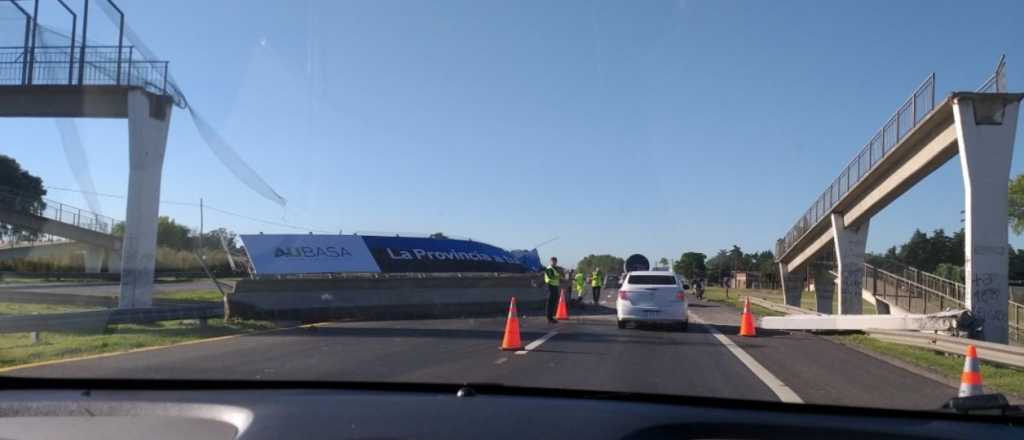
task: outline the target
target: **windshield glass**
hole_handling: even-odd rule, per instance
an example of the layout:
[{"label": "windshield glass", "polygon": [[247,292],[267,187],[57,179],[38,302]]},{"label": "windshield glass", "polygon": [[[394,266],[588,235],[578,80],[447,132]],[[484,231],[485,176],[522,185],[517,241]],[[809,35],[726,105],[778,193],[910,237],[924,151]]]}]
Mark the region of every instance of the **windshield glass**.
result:
[{"label": "windshield glass", "polygon": [[672,276],[646,275],[630,275],[627,281],[629,284],[640,285],[672,285],[676,284],[676,279]]},{"label": "windshield glass", "polygon": [[[889,408],[936,409],[959,393],[964,365],[979,365],[984,389],[1024,402],[1024,171],[1016,131],[1024,79],[1024,3],[1012,1],[930,3],[865,1],[716,2],[692,0],[610,1],[176,0],[0,1],[0,377],[286,380],[469,383]],[[686,286],[662,295],[622,286]],[[974,342],[979,362],[964,357]]]}]

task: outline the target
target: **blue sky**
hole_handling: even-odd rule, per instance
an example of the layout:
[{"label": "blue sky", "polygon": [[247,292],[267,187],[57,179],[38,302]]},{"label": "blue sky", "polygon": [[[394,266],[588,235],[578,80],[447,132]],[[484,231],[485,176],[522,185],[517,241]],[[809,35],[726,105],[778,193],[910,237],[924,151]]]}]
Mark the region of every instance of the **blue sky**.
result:
[{"label": "blue sky", "polygon": [[[939,99],[951,90],[974,89],[990,74],[1000,53],[1007,53],[1010,89],[1020,90],[1024,80],[1024,3],[905,2],[517,1],[178,1],[120,0],[130,24],[154,51],[167,60],[189,99],[289,203],[285,210],[258,196],[232,177],[201,141],[186,112],[174,113],[164,170],[163,201],[205,202],[223,210],[324,231],[446,232],[512,248],[528,247],[558,236],[540,252],[572,262],[589,253],[643,253],[653,258],[674,257],[689,249],[709,253],[736,244],[749,251],[769,249],[926,76],[936,71]],[[905,240],[915,228],[958,230],[964,195],[956,158],[873,219],[868,247],[877,251]],[[14,157],[53,187],[76,188],[52,119],[0,119],[0,152]],[[97,191],[120,195],[127,191],[127,123],[114,120],[79,120]],[[208,211],[206,228],[224,226],[241,233],[296,231]],[[160,213],[198,226],[198,208],[165,203]],[[112,25],[96,13],[90,39],[112,41]],[[123,200],[100,198],[105,215],[124,218]],[[50,197],[85,207],[85,200],[73,192],[51,190]],[[1022,172],[1019,140],[1012,174]],[[54,12],[42,21],[61,27]]]}]

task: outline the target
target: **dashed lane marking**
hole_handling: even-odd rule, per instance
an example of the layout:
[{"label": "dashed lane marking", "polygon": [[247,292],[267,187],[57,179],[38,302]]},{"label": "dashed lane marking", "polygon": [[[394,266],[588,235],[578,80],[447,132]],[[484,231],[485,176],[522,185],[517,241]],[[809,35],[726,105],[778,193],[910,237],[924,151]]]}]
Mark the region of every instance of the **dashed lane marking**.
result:
[{"label": "dashed lane marking", "polygon": [[536,340],[525,346],[523,350],[516,351],[515,354],[518,355],[524,355],[531,351],[535,349],[554,336],[558,333],[558,329],[554,329],[549,332]]}]

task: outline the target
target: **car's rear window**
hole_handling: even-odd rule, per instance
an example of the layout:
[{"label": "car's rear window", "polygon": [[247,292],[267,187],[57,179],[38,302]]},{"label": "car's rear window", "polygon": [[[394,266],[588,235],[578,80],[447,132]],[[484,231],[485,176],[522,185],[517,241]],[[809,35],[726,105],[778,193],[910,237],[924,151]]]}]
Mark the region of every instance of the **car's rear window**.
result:
[{"label": "car's rear window", "polygon": [[674,276],[654,275],[631,275],[628,279],[628,284],[645,285],[672,285],[676,284],[676,280]]}]

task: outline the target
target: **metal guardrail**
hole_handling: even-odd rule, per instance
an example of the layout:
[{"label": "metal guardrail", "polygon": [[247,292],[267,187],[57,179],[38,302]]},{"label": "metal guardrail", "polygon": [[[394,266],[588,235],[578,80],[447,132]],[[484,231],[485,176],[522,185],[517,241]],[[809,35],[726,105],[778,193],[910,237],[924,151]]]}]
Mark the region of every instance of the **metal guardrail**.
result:
[{"label": "metal guardrail", "polygon": [[1024,347],[1013,346],[974,340],[938,334],[919,332],[891,330],[877,330],[867,329],[864,333],[881,340],[935,350],[957,355],[965,355],[968,343],[976,346],[979,358],[984,361],[1020,368],[1024,368]]},{"label": "metal guardrail", "polygon": [[117,221],[112,218],[47,198],[42,198],[42,205],[35,203],[36,197],[29,197],[9,188],[0,187],[0,207],[12,209],[68,224],[81,228],[110,235]]},{"label": "metal guardrail", "polygon": [[[40,278],[46,280],[82,279],[116,281],[120,279],[120,273],[114,273],[56,272],[26,272],[0,271],[0,281],[6,277],[17,278]],[[192,278],[206,278],[205,272],[155,272],[154,279],[165,278],[189,279]],[[241,276],[241,274],[224,272],[215,272],[215,275],[222,277]]]},{"label": "metal guardrail", "polygon": [[847,165],[797,222],[777,244],[775,256],[779,257],[787,252],[796,242],[801,237],[830,212],[837,203],[897,145],[900,140],[923,120],[927,114],[933,110],[935,105],[935,76],[933,72],[897,110],[886,123]]},{"label": "metal guardrail", "polygon": [[198,305],[169,308],[153,308],[111,309],[53,314],[28,315],[0,317],[0,334],[50,331],[48,332],[85,331],[102,330],[109,325],[122,324],[138,324],[172,320],[217,318],[223,316],[223,305]]},{"label": "metal guardrail", "polygon": [[0,47],[0,85],[120,85],[141,87],[155,94],[168,95],[168,61],[145,60],[133,46],[123,46],[119,51],[118,46],[90,46],[86,48],[84,62],[79,48],[64,46],[41,46],[34,49],[17,46]]},{"label": "metal guardrail", "polygon": [[438,273],[330,273],[290,274],[266,274],[253,276],[252,279],[263,280],[290,279],[420,279],[443,278],[484,278],[507,277],[520,277],[533,278],[540,275],[537,273],[516,273],[482,272]]}]

